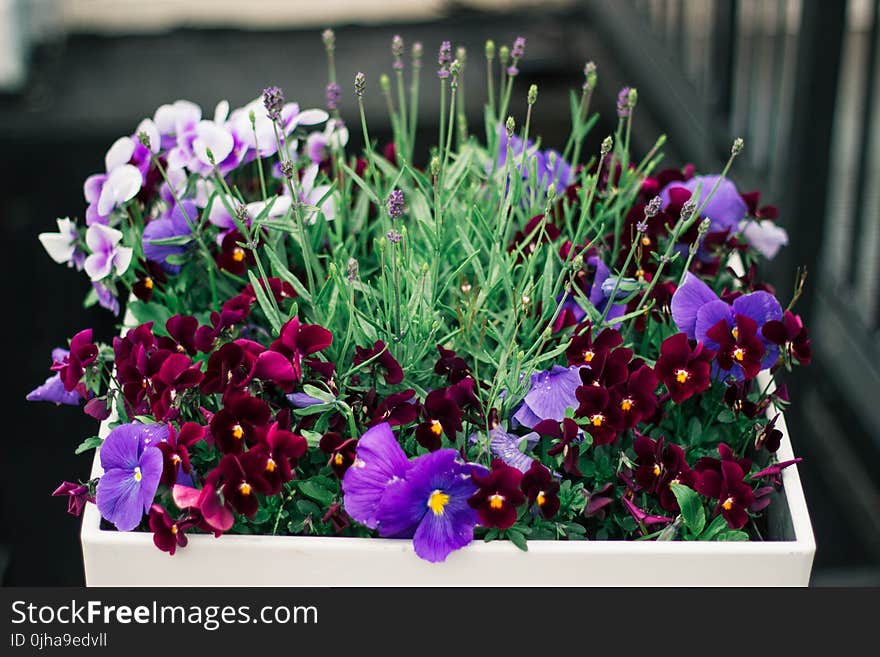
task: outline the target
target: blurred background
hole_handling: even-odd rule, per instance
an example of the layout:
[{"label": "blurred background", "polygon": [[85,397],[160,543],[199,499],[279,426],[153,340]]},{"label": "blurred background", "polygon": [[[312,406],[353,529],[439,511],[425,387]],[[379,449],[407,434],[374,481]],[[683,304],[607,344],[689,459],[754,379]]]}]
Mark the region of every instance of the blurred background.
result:
[{"label": "blurred background", "polygon": [[580,87],[585,60],[598,65],[599,85],[593,106],[604,113],[588,150],[611,132],[617,91],[625,84],[639,89],[634,131],[635,151],[642,154],[665,131],[667,165],[691,162],[706,173],[720,169],[734,136],[743,136],[747,145],[732,174],[741,191],[761,189],[763,202],[777,204],[791,243],[764,272],[784,301],[790,297],[796,266],[807,266],[810,282],[796,309],[808,319],[816,360],[792,381],[789,424],[818,544],[812,584],[817,586],[880,585],[880,348],[877,341],[880,316],[880,72],[877,49],[880,0],[320,0],[0,0],[0,225],[3,260],[5,403],[0,510],[0,581],[7,585],[77,585],[83,582],[77,519],[67,516],[65,501],[48,496],[60,481],[87,475],[90,458],[72,454],[81,439],[96,432],[94,422],[75,408],[24,403],[24,395],[47,377],[51,349],[87,325],[107,339],[117,330],[107,311],[81,308],[88,280],[53,263],[38,244],[37,233],[55,230],[55,217],[83,216],[82,181],[102,168],[105,149],[161,104],[185,97],[202,105],[207,115],[221,98],[240,106],[274,83],[305,107],[322,107],[326,75],[320,30],[335,27],[343,116],[354,117],[350,81],[360,69],[368,78],[367,109],[372,135],[384,143],[390,133],[377,79],[391,70],[390,39],[396,33],[426,46],[420,121],[423,145],[437,130],[439,95],[432,73],[434,54],[442,39],[468,48],[467,99],[471,129],[482,125],[484,41],[510,44],[518,34],[529,39],[512,113],[521,120],[528,83],[541,88],[532,128],[549,145],[561,148],[568,133],[568,90]]}]

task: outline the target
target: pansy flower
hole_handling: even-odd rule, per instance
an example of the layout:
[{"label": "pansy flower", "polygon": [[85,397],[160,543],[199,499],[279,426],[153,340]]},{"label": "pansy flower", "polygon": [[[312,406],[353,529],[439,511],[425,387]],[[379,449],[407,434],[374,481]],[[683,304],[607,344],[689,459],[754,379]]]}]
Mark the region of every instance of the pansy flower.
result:
[{"label": "pansy flower", "polygon": [[745,526],[749,518],[748,511],[755,500],[752,487],[744,482],[745,473],[739,464],[731,460],[723,460],[720,464],[720,472],[709,468],[698,473],[694,487],[701,494],[717,500],[716,513],[720,512],[732,529],[740,529]]},{"label": "pansy flower", "polygon": [[293,477],[293,469],[297,464],[298,459],[305,455],[307,448],[307,443],[305,438],[281,427],[277,421],[269,427],[265,440],[249,451],[247,455],[248,459],[254,459],[259,466],[255,469],[259,472],[258,483],[259,492],[269,495],[276,495],[281,491],[282,485],[290,481]]},{"label": "pansy flower", "polygon": [[539,441],[539,435],[534,431],[522,436],[507,432],[500,423],[488,430],[489,440],[489,447],[492,454],[508,465],[524,472],[529,468],[533,459],[522,451],[520,447],[524,442],[528,449]]},{"label": "pansy flower", "polygon": [[521,489],[528,500],[529,504],[533,504],[543,517],[548,520],[553,518],[558,512],[560,508],[560,501],[559,497],[560,483],[552,474],[550,470],[537,460],[533,460],[528,470],[523,474],[521,482]]},{"label": "pansy flower", "polygon": [[[718,175],[694,176],[688,180],[672,182],[659,192],[664,209],[670,202],[670,195],[673,190],[682,189],[687,191],[689,199],[699,186],[700,192],[700,199],[692,199],[699,205],[706,202],[701,215],[709,218],[711,222],[710,230],[714,232],[729,230],[736,230],[741,220],[747,215],[748,207],[733,182]],[[708,196],[717,183],[718,185],[711,197]]]},{"label": "pansy flower", "polygon": [[352,362],[354,366],[358,366],[370,360],[370,363],[366,367],[371,370],[375,369],[381,371],[386,384],[391,385],[399,384],[403,379],[403,370],[399,364],[392,355],[386,344],[381,340],[376,340],[374,344],[371,348],[356,346]]},{"label": "pansy flower", "polygon": [[403,479],[409,465],[407,457],[387,423],[382,423],[367,430],[358,441],[355,461],[346,471],[342,482],[344,507],[350,516],[368,528],[375,529],[378,523],[377,516],[380,501],[389,485]]},{"label": "pansy flower", "polygon": [[758,337],[758,328],[755,322],[749,317],[737,314],[734,319],[734,324],[732,328],[723,318],[705,332],[707,345],[716,350],[717,363],[721,370],[731,373],[737,378],[753,379],[762,368],[762,359],[766,351],[763,343]]},{"label": "pansy flower", "polygon": [[438,344],[437,346],[439,357],[434,366],[434,373],[440,376],[445,376],[449,384],[454,384],[471,375],[470,368],[465,360],[457,355],[455,351],[447,349]]},{"label": "pansy flower", "polygon": [[86,256],[78,245],[79,238],[75,223],[68,218],[60,218],[56,220],[58,233],[45,232],[38,235],[39,240],[48,254],[56,263],[74,266],[78,269],[82,269]]},{"label": "pansy flower", "polygon": [[692,348],[689,343],[687,335],[679,333],[665,339],[661,345],[661,352],[654,369],[660,381],[666,385],[673,403],[681,403],[705,390],[711,385],[710,372],[710,363],[715,354],[712,350],[705,349],[701,342]]},{"label": "pansy flower", "polygon": [[[191,240],[186,241],[198,227],[199,218],[197,206],[192,201],[187,200],[175,205],[167,215],[151,220],[144,229],[142,234],[144,256],[150,261],[160,264],[166,272],[175,273],[180,270],[180,265],[167,262],[170,256],[177,256],[185,253],[191,244]],[[162,240],[167,240],[177,238],[183,243],[168,244],[156,243]]]},{"label": "pansy flower", "polygon": [[567,473],[577,477],[582,477],[583,473],[578,469],[578,461],[580,453],[580,447],[579,443],[582,439],[582,432],[579,426],[573,419],[566,417],[560,422],[551,419],[545,420],[535,425],[533,431],[540,436],[552,438],[556,442],[546,451],[549,456],[563,455],[563,468]]},{"label": "pansy flower", "polygon": [[[387,486],[376,512],[376,521],[380,535],[384,537],[412,536],[416,555],[431,562],[443,562],[450,552],[463,547],[473,541],[473,531],[478,519],[477,511],[467,502],[478,489],[471,475],[476,467],[461,462],[455,449],[443,449],[417,457],[407,467],[404,478]],[[359,519],[347,502],[346,509],[355,519]],[[349,473],[355,471],[356,466],[349,469]]]},{"label": "pansy flower", "polygon": [[627,381],[612,388],[612,407],[611,422],[621,430],[631,429],[644,420],[653,416],[657,409],[658,401],[654,391],[658,384],[658,378],[652,369],[646,365],[642,365],[628,376]]},{"label": "pansy flower", "polygon": [[662,508],[672,513],[679,513],[679,505],[671,487],[675,484],[693,486],[694,476],[686,461],[684,451],[679,445],[665,442],[663,437],[655,440],[637,433],[633,444],[633,448],[637,456],[634,478],[640,487],[650,494],[656,495]]},{"label": "pansy flower", "polygon": [[593,437],[593,445],[602,445],[611,443],[615,441],[620,430],[614,422],[618,412],[618,407],[615,403],[609,390],[601,386],[585,385],[578,388],[576,393],[579,404],[575,412],[575,417],[581,419],[580,426]]},{"label": "pansy flower", "polygon": [[521,426],[532,428],[543,420],[551,419],[560,422],[565,416],[566,409],[577,407],[578,402],[575,392],[582,383],[578,366],[572,367],[553,366],[550,370],[533,373],[530,379],[530,388],[520,405],[513,415],[513,419]]},{"label": "pansy flower", "polygon": [[603,329],[596,337],[595,342],[592,338],[592,326],[587,326],[585,331],[572,336],[565,353],[569,365],[590,365],[597,356],[601,357],[622,344],[623,340],[620,334],[617,330],[610,328]]},{"label": "pansy flower", "polygon": [[353,438],[345,439],[339,432],[327,432],[322,437],[319,443],[319,449],[329,456],[329,466],[333,471],[335,475],[341,479],[350,466],[354,463],[358,441],[357,438]]},{"label": "pansy flower", "polygon": [[235,517],[228,500],[221,495],[217,485],[220,475],[218,471],[214,470],[210,472],[203,487],[199,489],[179,484],[172,486],[172,497],[176,505],[182,509],[198,512],[201,516],[200,527],[219,536],[233,526]]},{"label": "pansy flower", "polygon": [[[72,390],[67,390],[59,372],[55,372],[44,381],[44,383],[27,394],[26,399],[30,401],[44,401],[54,403],[58,405],[70,405],[77,406],[82,402],[83,398],[79,391],[79,386],[75,385]],[[69,350],[57,348],[52,350],[52,359],[53,365],[63,363],[65,358],[69,358]]]},{"label": "pansy flower", "polygon": [[121,531],[130,531],[139,525],[144,514],[148,512],[159,484],[163,469],[163,456],[156,444],[167,435],[167,427],[163,425],[146,425],[138,423],[129,423],[118,426],[110,432],[100,447],[99,456],[104,473],[98,481],[96,493],[96,502],[102,517],[113,524]]},{"label": "pansy flower", "polygon": [[812,352],[807,330],[799,316],[786,309],[781,320],[772,320],[765,323],[761,329],[763,338],[782,348],[790,359],[796,359],[799,364],[808,365],[811,361]]},{"label": "pansy flower", "polygon": [[271,410],[267,403],[263,400],[243,393],[235,394],[224,400],[224,407],[213,416],[210,422],[211,434],[221,451],[225,454],[242,452],[245,444],[252,445],[263,439],[266,433],[271,416]]},{"label": "pansy flower", "polygon": [[87,502],[95,503],[95,499],[90,495],[89,487],[85,485],[64,481],[52,494],[52,496],[66,496],[68,499],[68,513],[77,516],[81,515]]},{"label": "pansy flower", "polygon": [[776,423],[780,416],[778,412],[774,417],[761,428],[757,432],[755,440],[755,449],[765,448],[769,453],[774,453],[779,449],[783,435],[781,430],[776,427]]},{"label": "pansy flower", "polygon": [[441,437],[444,433],[450,441],[455,442],[457,432],[462,430],[462,412],[458,404],[447,393],[447,389],[440,389],[429,392],[421,409],[421,413],[423,420],[416,428],[415,437],[419,444],[432,451],[439,449],[441,445]]},{"label": "pansy flower", "polygon": [[480,524],[486,527],[492,527],[500,529],[507,529],[515,523],[517,516],[517,508],[524,503],[526,497],[520,489],[523,473],[518,469],[508,466],[501,459],[495,458],[491,464],[491,470],[486,473],[473,472],[472,479],[478,488],[467,500],[468,505],[478,512]]},{"label": "pansy flower", "polygon": [[373,426],[382,422],[387,422],[392,426],[406,425],[416,420],[418,416],[418,407],[414,402],[415,392],[412,388],[388,395],[380,399],[376,396],[375,389],[371,388],[364,396],[364,404],[365,414],[369,417],[368,426]]},{"label": "pansy flower", "polygon": [[[634,520],[638,523],[640,527],[645,527],[653,525],[665,525],[673,522],[673,518],[651,514],[642,508],[638,506],[631,500],[627,496],[622,496],[621,501]],[[644,533],[639,528],[639,534]]]},{"label": "pansy flower", "polygon": [[214,472],[214,477],[222,482],[219,488],[224,500],[237,512],[250,518],[255,515],[259,507],[257,492],[268,492],[259,488],[262,480],[265,464],[260,454],[252,450],[242,454],[226,454],[220,461]]},{"label": "pansy flower", "polygon": [[163,507],[154,503],[149,510],[149,526],[153,534],[153,540],[156,547],[165,552],[174,555],[178,547],[184,547],[189,543],[184,531],[194,524],[186,515],[188,521],[180,522],[173,519]]},{"label": "pansy flower", "polygon": [[270,349],[281,353],[287,357],[293,366],[295,377],[297,381],[301,380],[302,374],[302,362],[304,357],[326,349],[332,344],[332,334],[325,328],[318,325],[300,324],[299,319],[294,317],[282,326],[279,338],[271,343]]},{"label": "pansy flower", "polygon": [[[64,354],[60,351],[53,353],[53,365],[51,369],[57,371],[66,391],[72,391],[77,387],[85,372],[85,368],[97,361],[98,351],[97,345],[92,342],[93,329],[86,329],[77,333],[71,338],[69,351]],[[56,355],[61,356],[60,360],[54,360]]]},{"label": "pansy flower", "polygon": [[171,487],[177,482],[179,470],[189,475],[191,468],[188,449],[204,438],[206,433],[206,428],[194,422],[185,422],[177,432],[172,425],[168,424],[168,435],[166,440],[157,444],[163,456],[163,469],[160,482]]}]

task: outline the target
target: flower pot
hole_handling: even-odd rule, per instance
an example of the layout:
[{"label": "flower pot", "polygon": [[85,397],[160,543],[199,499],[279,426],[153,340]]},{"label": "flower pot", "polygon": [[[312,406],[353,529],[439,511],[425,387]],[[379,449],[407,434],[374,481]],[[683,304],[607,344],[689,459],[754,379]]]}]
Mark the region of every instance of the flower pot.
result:
[{"label": "flower pot", "polygon": [[[172,556],[155,548],[150,532],[122,532],[101,529],[98,509],[90,503],[84,512],[81,535],[86,581],[88,586],[458,586],[807,586],[815,551],[815,541],[797,469],[794,465],[781,472],[783,485],[767,511],[767,534],[764,541],[740,542],[634,541],[530,541],[525,553],[508,541],[476,542],[451,554],[443,564],[428,563],[415,556],[411,540],[296,536],[225,535],[218,539],[210,535],[190,535],[188,545]],[[780,462],[794,457],[783,417],[776,421],[784,436],[776,456]],[[96,456],[91,476],[102,473]]]}]

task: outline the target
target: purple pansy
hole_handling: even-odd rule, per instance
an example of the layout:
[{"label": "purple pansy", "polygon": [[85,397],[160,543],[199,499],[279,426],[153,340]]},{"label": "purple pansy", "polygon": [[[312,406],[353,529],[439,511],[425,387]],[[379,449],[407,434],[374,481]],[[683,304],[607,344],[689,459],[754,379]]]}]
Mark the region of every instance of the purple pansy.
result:
[{"label": "purple pansy", "polygon": [[112,288],[105,285],[100,282],[93,282],[92,285],[98,300],[99,305],[104,308],[111,311],[114,315],[119,316],[120,312],[120,303]]},{"label": "purple pansy", "polygon": [[525,167],[521,167],[524,144],[523,140],[515,135],[508,137],[505,126],[499,126],[499,137],[498,156],[496,162],[497,170],[503,170],[507,159],[508,143],[510,148],[510,154],[514,159],[514,168],[520,171],[524,180],[528,180],[530,173],[534,168],[537,174],[537,182],[540,189],[547,189],[551,183],[555,185],[558,192],[574,182],[573,170],[557,151],[552,150],[540,151],[535,149],[535,144],[530,140],[525,143],[527,155]]},{"label": "purple pansy", "polygon": [[660,193],[663,209],[670,203],[670,189],[674,187],[681,187],[693,193],[699,185],[700,191],[700,199],[696,201],[698,206],[704,202],[717,182],[721,179],[717,189],[702,211],[701,215],[710,218],[710,231],[714,232],[733,231],[737,230],[739,223],[747,214],[748,208],[733,182],[727,179],[723,179],[718,175],[708,175],[704,176],[696,176],[685,181],[675,181],[666,186]]},{"label": "purple pansy", "polygon": [[782,317],[782,309],[780,304],[772,294],[764,291],[758,291],[739,296],[730,304],[720,299],[710,287],[693,274],[688,272],[682,285],[677,289],[672,298],[671,307],[673,320],[680,331],[686,334],[688,338],[703,342],[709,349],[718,350],[720,344],[708,336],[710,329],[721,321],[725,322],[733,331],[737,314],[747,317],[756,323],[759,336],[765,347],[765,353],[761,364],[764,369],[770,367],[778,358],[778,348],[763,337],[760,330],[768,321],[779,321]]},{"label": "purple pansy", "polygon": [[130,247],[119,246],[123,236],[120,231],[99,223],[90,225],[86,233],[86,242],[92,253],[85,259],[84,268],[92,281],[99,281],[109,276],[114,269],[117,275],[122,275],[127,270],[132,258],[133,252]]},{"label": "purple pansy", "polygon": [[769,220],[748,220],[742,227],[742,233],[749,245],[768,259],[773,259],[781,247],[788,244],[788,233],[774,222]]},{"label": "purple pansy", "polygon": [[121,531],[129,531],[138,526],[144,514],[148,513],[160,481],[163,468],[163,454],[155,445],[166,438],[168,433],[167,425],[148,425],[137,423],[127,423],[119,426],[112,430],[101,445],[99,453],[104,473],[99,480],[96,492],[97,504],[102,517],[112,523]]},{"label": "purple pansy", "polygon": [[[589,295],[589,299],[599,312],[604,312],[607,305],[611,303],[606,316],[606,321],[610,323],[624,315],[626,308],[626,303],[612,303],[611,295],[614,291],[614,280],[609,269],[602,259],[597,256],[592,256],[587,259],[588,264],[595,267],[595,274]],[[621,293],[621,287],[618,285],[618,298]],[[612,283],[609,290],[608,282]]]},{"label": "purple pansy", "polygon": [[[60,405],[79,405],[82,399],[82,397],[76,389],[69,391],[66,390],[58,372],[46,379],[45,383],[33,390],[25,397],[29,401],[43,401],[50,402]],[[65,358],[69,356],[69,351],[61,348],[57,348],[52,350],[52,356],[53,364],[59,364],[64,362]]]},{"label": "purple pansy", "polygon": [[152,220],[145,228],[143,232],[143,248],[145,257],[149,260],[161,264],[164,270],[170,273],[177,273],[181,266],[168,263],[166,259],[170,256],[184,253],[189,247],[189,243],[169,245],[161,244],[155,244],[153,240],[191,236],[194,228],[198,222],[198,211],[194,202],[187,200],[173,206],[172,210],[165,216]]},{"label": "purple pansy", "polygon": [[539,441],[539,436],[534,432],[521,436],[507,432],[499,425],[489,431],[490,445],[490,450],[493,455],[499,458],[507,465],[524,472],[530,468],[534,458],[526,454],[519,448],[524,439],[529,449]]},{"label": "purple pansy", "polygon": [[568,368],[556,365],[549,370],[535,373],[531,377],[531,386],[522,403],[514,414],[513,419],[521,425],[529,428],[533,427],[543,420],[551,419],[559,422],[564,418],[566,409],[578,407],[579,403],[575,394],[576,389],[582,384],[578,366]]},{"label": "purple pansy", "polygon": [[387,537],[412,536],[416,555],[430,562],[443,562],[451,551],[462,548],[473,540],[473,530],[478,521],[477,511],[468,505],[468,500],[478,489],[471,476],[475,466],[462,463],[455,449],[441,449],[415,458],[407,469],[404,478],[388,486],[377,509],[376,518],[380,535]]},{"label": "purple pansy", "polygon": [[388,423],[382,423],[371,428],[363,434],[358,442],[356,459],[343,478],[344,505],[346,512],[359,522],[372,529],[376,529],[378,507],[388,485],[403,478],[409,465],[406,455],[400,446]]}]

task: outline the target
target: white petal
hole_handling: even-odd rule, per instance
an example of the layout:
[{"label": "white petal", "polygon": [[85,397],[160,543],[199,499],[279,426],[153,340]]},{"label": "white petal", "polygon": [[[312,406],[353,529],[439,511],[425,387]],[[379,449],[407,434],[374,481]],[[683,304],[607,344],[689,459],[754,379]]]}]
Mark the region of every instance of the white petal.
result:
[{"label": "white petal", "polygon": [[111,171],[104,184],[98,203],[98,213],[103,216],[108,215],[115,207],[132,199],[140,191],[143,181],[141,172],[134,165],[125,164]]},{"label": "white petal", "polygon": [[174,102],[175,120],[175,134],[179,134],[188,128],[196,125],[202,119],[202,110],[198,105],[190,101],[184,100],[179,100]]},{"label": "white petal", "polygon": [[130,137],[121,137],[110,147],[105,156],[105,161],[106,171],[109,173],[118,167],[129,162],[136,146],[134,142]]},{"label": "white petal", "polygon": [[158,153],[161,146],[161,137],[158,129],[155,123],[151,119],[147,118],[147,119],[142,120],[135,130],[135,138],[139,139],[140,133],[145,133],[149,140],[151,152]]},{"label": "white petal", "polygon": [[94,254],[87,257],[84,263],[84,269],[91,281],[98,281],[107,277],[110,273],[112,269],[112,261],[103,254]]},{"label": "white petal", "polygon": [[111,249],[120,242],[123,236],[121,232],[103,224],[96,224],[89,226],[86,233],[86,242],[90,250],[94,253],[99,253]]},{"label": "white petal", "polygon": [[129,247],[117,247],[116,255],[114,262],[117,275],[122,276],[127,270],[133,257],[133,249]]},{"label": "white petal", "polygon": [[329,119],[329,115],[326,111],[319,109],[308,109],[310,110],[305,110],[296,116],[293,122],[294,126],[302,125],[311,126],[325,122]]},{"label": "white petal", "polygon": [[155,124],[160,133],[164,135],[169,135],[174,134],[176,123],[176,117],[177,113],[174,106],[170,104],[163,104],[155,111],[153,119]]},{"label": "white petal", "polygon": [[196,128],[197,136],[193,143],[193,149],[198,159],[207,166],[212,164],[207,152],[210,148],[214,163],[218,164],[224,161],[230,154],[234,146],[234,141],[230,132],[211,121],[200,121]]},{"label": "white petal", "polygon": [[68,236],[64,234],[52,233],[39,233],[38,238],[46,251],[53,260],[59,264],[69,263],[72,258],[75,248],[74,244],[70,241]]},{"label": "white petal", "polygon": [[215,123],[220,124],[225,123],[229,115],[230,106],[228,100],[222,100],[216,105],[213,119]]},{"label": "white petal", "polygon": [[301,182],[301,190],[304,195],[309,196],[314,186],[318,170],[318,165],[312,164],[304,170]]}]

